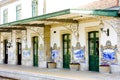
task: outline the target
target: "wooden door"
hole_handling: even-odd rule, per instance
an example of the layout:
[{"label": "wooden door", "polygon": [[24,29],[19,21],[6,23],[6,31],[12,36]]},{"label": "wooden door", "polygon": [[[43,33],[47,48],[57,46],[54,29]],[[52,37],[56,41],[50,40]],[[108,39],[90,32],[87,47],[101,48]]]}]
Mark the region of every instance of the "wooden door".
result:
[{"label": "wooden door", "polygon": [[70,34],[64,34],[63,37],[63,68],[68,68],[69,70],[70,57]]},{"label": "wooden door", "polygon": [[38,37],[36,36],[34,37],[33,38],[33,66],[36,66],[37,68],[38,64]]},{"label": "wooden door", "polygon": [[88,37],[89,51],[89,70],[92,71],[99,71],[99,35],[98,31],[93,31],[88,33]]},{"label": "wooden door", "polygon": [[7,48],[8,41],[6,40],[4,40],[4,63],[7,64],[8,62],[8,46]]},{"label": "wooden door", "polygon": [[18,61],[17,64],[20,65],[21,65],[22,55],[22,47],[21,43],[17,42],[17,57]]}]

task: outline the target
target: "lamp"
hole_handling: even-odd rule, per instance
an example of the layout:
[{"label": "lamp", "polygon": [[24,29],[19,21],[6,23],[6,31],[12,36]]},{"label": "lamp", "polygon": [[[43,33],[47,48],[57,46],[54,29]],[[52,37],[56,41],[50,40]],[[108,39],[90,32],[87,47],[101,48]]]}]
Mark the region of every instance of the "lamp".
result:
[{"label": "lamp", "polygon": [[105,30],[104,29],[104,24],[102,20],[101,20],[99,25],[101,32],[104,32],[108,37],[109,35],[109,29]]},{"label": "lamp", "polygon": [[12,42],[8,42],[7,45],[8,48],[12,47]]}]

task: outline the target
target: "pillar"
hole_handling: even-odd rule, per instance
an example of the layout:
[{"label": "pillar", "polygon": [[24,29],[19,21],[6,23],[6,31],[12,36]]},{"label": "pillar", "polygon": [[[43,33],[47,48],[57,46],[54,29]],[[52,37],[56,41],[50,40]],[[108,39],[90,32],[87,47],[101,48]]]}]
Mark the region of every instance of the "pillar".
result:
[{"label": "pillar", "polygon": [[50,25],[46,25],[44,28],[44,41],[45,49],[46,57],[46,61],[49,62],[51,61],[51,57],[50,44],[50,32],[51,26]]}]

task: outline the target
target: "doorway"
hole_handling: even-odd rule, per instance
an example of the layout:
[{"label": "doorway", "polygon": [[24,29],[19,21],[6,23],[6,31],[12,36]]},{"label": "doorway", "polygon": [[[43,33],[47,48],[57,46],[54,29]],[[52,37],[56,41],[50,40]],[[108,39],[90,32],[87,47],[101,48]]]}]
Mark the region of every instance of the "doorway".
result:
[{"label": "doorway", "polygon": [[70,50],[69,52],[71,43],[70,38],[70,34],[64,34],[62,35],[63,43],[63,68],[65,68],[69,69],[70,59]]},{"label": "doorway", "polygon": [[92,71],[97,71],[98,73],[99,69],[99,32],[97,31],[91,31],[93,32],[89,32],[88,35],[88,39],[89,53],[89,70]]},{"label": "doorway", "polygon": [[36,36],[34,37],[33,38],[33,66],[38,67],[38,37]]},{"label": "doorway", "polygon": [[4,63],[7,64],[8,64],[8,49],[7,45],[8,41],[6,40],[4,40]]},{"label": "doorway", "polygon": [[17,64],[20,65],[21,65],[22,55],[22,44],[19,42],[17,42],[17,60],[18,58],[17,62],[18,60]]}]

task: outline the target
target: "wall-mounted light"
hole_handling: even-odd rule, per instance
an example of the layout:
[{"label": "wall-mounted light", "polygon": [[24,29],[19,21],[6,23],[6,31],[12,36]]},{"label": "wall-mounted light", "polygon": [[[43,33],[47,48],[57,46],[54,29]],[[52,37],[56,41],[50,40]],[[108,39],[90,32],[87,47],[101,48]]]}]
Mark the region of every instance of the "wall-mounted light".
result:
[{"label": "wall-mounted light", "polygon": [[8,42],[7,45],[8,48],[12,47],[12,42]]},{"label": "wall-mounted light", "polygon": [[101,32],[104,32],[108,37],[109,35],[109,29],[105,30],[102,28],[101,27]]},{"label": "wall-mounted light", "polygon": [[104,24],[102,20],[101,20],[99,25],[101,32],[104,32],[108,37],[109,35],[109,29],[105,30],[104,29]]}]

